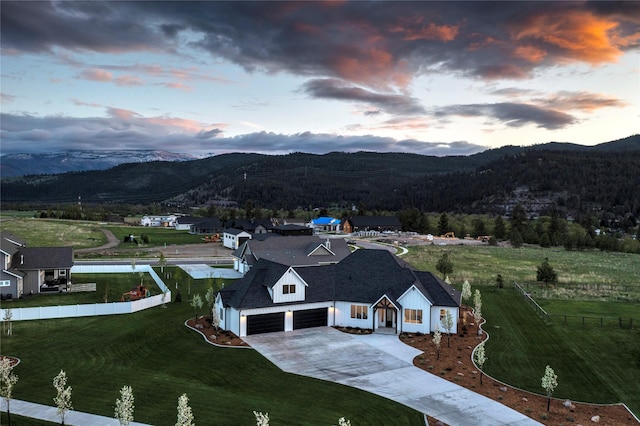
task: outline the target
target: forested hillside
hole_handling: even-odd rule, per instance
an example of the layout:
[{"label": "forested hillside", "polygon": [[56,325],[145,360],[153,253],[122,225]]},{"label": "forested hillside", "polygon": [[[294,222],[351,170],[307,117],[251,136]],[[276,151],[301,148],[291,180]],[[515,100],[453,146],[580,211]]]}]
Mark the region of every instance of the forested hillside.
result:
[{"label": "forested hillside", "polygon": [[364,205],[367,209],[396,211],[415,207],[425,211],[477,213],[507,213],[518,203],[526,205],[530,214],[544,213],[553,209],[569,215],[623,216],[627,214],[639,215],[640,208],[640,135],[623,140],[589,147],[567,144],[548,144],[530,148],[506,147],[470,156],[431,157],[412,154],[359,152],[318,155],[300,153],[278,156],[254,154],[229,154],[188,162],[158,162],[122,165],[106,171],[2,179],[2,202],[74,203],[80,196],[84,203],[158,203],[188,206],[202,206],[215,199],[234,200],[241,206],[250,201],[255,206],[272,209],[280,209]]}]

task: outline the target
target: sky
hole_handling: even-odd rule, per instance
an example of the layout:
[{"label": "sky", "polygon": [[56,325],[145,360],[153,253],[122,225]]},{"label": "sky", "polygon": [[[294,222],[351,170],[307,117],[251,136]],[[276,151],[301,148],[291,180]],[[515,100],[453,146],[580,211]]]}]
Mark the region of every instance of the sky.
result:
[{"label": "sky", "polygon": [[414,153],[428,155],[467,155],[506,145],[526,146],[554,141],[593,145],[640,133],[640,2],[497,1],[402,2],[328,1],[281,2],[65,1],[4,1],[0,2],[1,153],[46,153],[67,150],[159,150],[205,156],[241,151],[271,154],[372,151]]}]

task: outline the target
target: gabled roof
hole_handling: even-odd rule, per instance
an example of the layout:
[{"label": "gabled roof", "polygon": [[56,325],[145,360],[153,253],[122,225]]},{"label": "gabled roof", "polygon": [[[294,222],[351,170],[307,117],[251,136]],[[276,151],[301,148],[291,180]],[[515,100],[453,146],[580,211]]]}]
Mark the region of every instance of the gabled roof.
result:
[{"label": "gabled roof", "polygon": [[337,219],[330,217],[319,217],[311,220],[311,223],[315,225],[338,225],[342,222],[338,219]]},{"label": "gabled roof", "polygon": [[73,256],[73,247],[44,247],[30,248],[24,247],[19,250],[17,254],[13,256],[12,267],[21,270],[48,269],[57,269],[70,268],[74,265]]},{"label": "gabled roof", "polygon": [[241,229],[248,232],[253,232],[257,227],[261,226],[270,231],[273,227],[271,220],[267,219],[231,219],[225,222],[225,226],[229,228],[234,228]]},{"label": "gabled roof", "polygon": [[[391,253],[385,250],[366,250],[362,249],[352,253],[338,264],[319,266],[293,267],[307,285],[305,303],[336,301],[360,302],[372,305],[385,296],[396,306],[402,306],[398,299],[413,286],[425,296],[434,306],[459,306],[461,297],[459,292],[429,272],[417,271]],[[242,278],[220,292],[224,304],[239,309],[243,309],[275,306],[266,288],[275,284],[290,267],[263,258],[258,260],[252,269]]]},{"label": "gabled roof", "polygon": [[233,228],[227,228],[229,229],[225,229],[224,233],[232,235],[239,235],[243,233],[249,234],[248,233],[248,232],[241,229]]},{"label": "gabled roof", "polygon": [[255,260],[263,258],[278,263],[293,266],[305,266],[332,263],[337,263],[349,255],[350,250],[344,239],[340,238],[330,239],[328,244],[326,239],[315,236],[299,235],[301,236],[284,236],[266,239],[262,241],[252,239],[245,242],[232,255],[252,265],[249,255]]},{"label": "gabled roof", "polygon": [[0,231],[0,251],[8,255],[13,255],[22,247],[26,247],[26,241],[14,235],[7,231]]}]

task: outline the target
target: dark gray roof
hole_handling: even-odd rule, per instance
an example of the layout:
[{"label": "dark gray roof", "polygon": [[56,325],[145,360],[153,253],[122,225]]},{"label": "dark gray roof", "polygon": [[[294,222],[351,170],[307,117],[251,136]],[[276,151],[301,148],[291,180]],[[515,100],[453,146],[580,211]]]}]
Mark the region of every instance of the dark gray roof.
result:
[{"label": "dark gray roof", "polygon": [[44,247],[30,248],[24,247],[19,250],[17,254],[13,256],[12,267],[21,270],[70,268],[74,265],[73,256],[73,247]]},{"label": "dark gray roof", "polygon": [[[373,304],[385,295],[398,306],[398,298],[414,285],[433,305],[444,306],[460,306],[460,293],[429,272],[416,271],[409,265],[386,250],[361,250],[353,252],[338,264],[319,266],[293,267],[308,285],[306,292],[305,303],[328,301],[347,301]],[[289,266],[260,258],[245,276],[220,292],[224,305],[240,309],[274,306],[267,289],[271,286],[285,273]]]},{"label": "dark gray roof", "polygon": [[238,235],[244,232],[248,232],[241,229],[231,228],[229,228],[224,230],[224,232],[231,235]]},{"label": "dark gray roof", "polygon": [[262,240],[249,240],[243,243],[237,250],[233,252],[233,256],[243,260],[250,265],[257,260],[263,258],[278,263],[293,266],[306,266],[339,262],[350,254],[350,250],[344,239],[340,238],[330,239],[327,245],[327,239],[316,236],[301,236],[284,236]]},{"label": "dark gray roof", "polygon": [[7,231],[0,231],[0,250],[5,253],[9,255],[13,255],[22,247],[26,247],[26,241],[14,235]]}]

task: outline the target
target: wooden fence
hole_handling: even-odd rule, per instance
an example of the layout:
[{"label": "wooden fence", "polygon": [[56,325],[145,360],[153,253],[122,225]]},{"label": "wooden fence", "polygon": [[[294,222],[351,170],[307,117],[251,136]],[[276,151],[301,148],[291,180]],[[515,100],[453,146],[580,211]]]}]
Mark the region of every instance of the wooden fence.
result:
[{"label": "wooden fence", "polygon": [[601,317],[581,315],[555,314],[549,314],[531,297],[530,293],[517,283],[514,283],[514,287],[522,296],[529,306],[533,308],[538,316],[545,321],[559,321],[566,325],[579,326],[583,327],[596,325],[603,327],[609,327],[616,326],[625,329],[633,329],[635,324],[639,323],[638,319],[631,318]]}]

